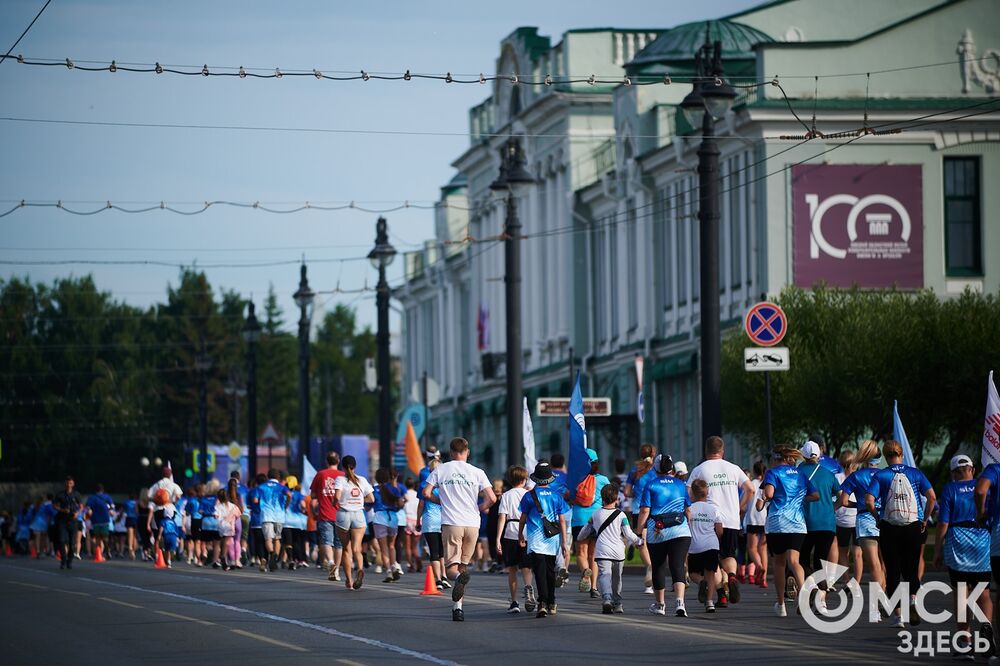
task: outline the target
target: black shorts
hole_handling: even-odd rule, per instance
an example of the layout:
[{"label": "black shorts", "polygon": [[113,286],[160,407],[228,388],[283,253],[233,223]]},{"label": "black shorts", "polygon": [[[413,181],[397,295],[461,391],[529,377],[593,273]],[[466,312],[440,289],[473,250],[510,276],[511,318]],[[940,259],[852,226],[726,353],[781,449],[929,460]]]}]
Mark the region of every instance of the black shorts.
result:
[{"label": "black shorts", "polygon": [[822,561],[829,557],[829,552],[834,542],[836,535],[834,531],[813,531],[807,533],[802,543],[801,554],[802,552],[801,563],[808,569],[814,571],[822,570]]},{"label": "black shorts", "polygon": [[522,548],[517,540],[513,539],[503,538],[501,542],[503,553],[503,563],[506,568],[515,567],[521,569],[531,568],[531,563],[526,548]]},{"label": "black shorts", "polygon": [[856,527],[842,527],[838,526],[836,529],[836,536],[839,548],[849,548],[855,545],[854,543],[856,530]]},{"label": "black shorts", "polygon": [[783,555],[789,550],[801,551],[806,534],[802,533],[769,533],[767,536],[767,543],[769,552],[773,555]]},{"label": "black shorts", "polygon": [[[949,575],[949,579],[952,585],[962,582],[969,584],[974,584],[982,582],[990,582],[991,575],[991,571],[973,572],[958,571],[949,567],[948,571]],[[991,558],[992,561],[1000,558]]]},{"label": "black shorts", "polygon": [[202,532],[202,518],[193,518],[192,516],[191,521],[191,535],[190,535],[193,540],[202,540],[201,534]]},{"label": "black shorts", "polygon": [[571,526],[571,533],[574,544],[579,541],[578,537],[584,526]]},{"label": "black shorts", "polygon": [[432,561],[443,560],[443,540],[441,532],[424,532],[423,535],[427,543],[429,554],[429,559]]},{"label": "black shorts", "polygon": [[215,530],[201,530],[200,535],[200,540],[207,542],[216,541],[220,539],[219,531]]},{"label": "black shorts", "polygon": [[717,571],[719,567],[719,550],[709,550],[698,553],[689,553],[687,558],[688,572],[698,574],[704,574]]},{"label": "black shorts", "polygon": [[153,512],[154,527],[155,531],[160,532],[158,531],[162,528],[162,524],[164,519],[164,510],[160,509]]},{"label": "black shorts", "polygon": [[990,560],[991,564],[992,573],[994,582],[1000,587],[1000,556],[991,556]]},{"label": "black shorts", "polygon": [[739,543],[739,529],[724,528],[723,533],[720,539],[720,544],[719,555],[720,559],[735,558],[736,556]]},{"label": "black shorts", "polygon": [[133,528],[137,527],[137,518],[126,517],[125,524],[126,529]]},{"label": "black shorts", "polygon": [[747,525],[745,529],[747,534],[752,534],[763,535],[765,532],[765,526],[761,525]]}]

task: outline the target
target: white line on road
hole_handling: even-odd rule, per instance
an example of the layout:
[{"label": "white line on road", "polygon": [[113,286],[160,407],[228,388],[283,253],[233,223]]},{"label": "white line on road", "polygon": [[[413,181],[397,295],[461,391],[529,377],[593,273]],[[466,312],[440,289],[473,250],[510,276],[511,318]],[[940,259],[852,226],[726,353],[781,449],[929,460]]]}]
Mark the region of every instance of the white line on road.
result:
[{"label": "white line on road", "polygon": [[231,632],[242,636],[258,640],[270,644],[296,651],[303,652],[307,652],[309,651],[305,648],[274,639],[259,635],[239,629],[231,629]]},{"label": "white line on road", "polygon": [[176,619],[192,622],[206,626],[215,626],[215,623],[208,621],[166,611],[158,610],[155,613]]},{"label": "white line on road", "polygon": [[115,604],[135,609],[142,609],[142,606],[106,597],[98,597],[98,599],[106,601]]}]

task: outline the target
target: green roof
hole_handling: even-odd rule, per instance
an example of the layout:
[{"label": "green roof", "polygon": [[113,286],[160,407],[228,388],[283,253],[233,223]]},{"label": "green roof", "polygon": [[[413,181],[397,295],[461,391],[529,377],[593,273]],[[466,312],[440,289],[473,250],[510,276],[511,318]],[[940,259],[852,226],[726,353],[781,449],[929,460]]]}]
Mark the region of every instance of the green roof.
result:
[{"label": "green roof", "polygon": [[653,65],[678,64],[690,64],[694,59],[695,52],[704,44],[707,30],[711,41],[720,41],[722,46],[722,57],[724,61],[755,59],[754,46],[763,43],[771,43],[776,40],[761,31],[746,25],[726,20],[712,20],[689,23],[676,27],[662,34],[638,53],[628,64],[629,69]]}]

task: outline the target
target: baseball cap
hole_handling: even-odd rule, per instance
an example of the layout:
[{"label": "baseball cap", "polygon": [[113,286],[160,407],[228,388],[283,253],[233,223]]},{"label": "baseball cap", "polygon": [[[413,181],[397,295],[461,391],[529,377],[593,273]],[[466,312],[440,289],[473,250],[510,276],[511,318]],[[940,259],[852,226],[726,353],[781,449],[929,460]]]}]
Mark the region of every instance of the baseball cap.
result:
[{"label": "baseball cap", "polygon": [[800,452],[805,459],[819,458],[821,455],[820,445],[814,441],[810,440],[805,443],[800,450]]},{"label": "baseball cap", "polygon": [[973,461],[966,455],[960,454],[952,457],[950,461],[950,470],[953,471],[961,467],[973,467]]},{"label": "baseball cap", "polygon": [[684,461],[676,461],[673,468],[675,473],[681,475],[688,474],[688,467]]},{"label": "baseball cap", "polygon": [[592,462],[598,461],[598,454],[596,450],[588,448],[586,450],[589,460]]}]

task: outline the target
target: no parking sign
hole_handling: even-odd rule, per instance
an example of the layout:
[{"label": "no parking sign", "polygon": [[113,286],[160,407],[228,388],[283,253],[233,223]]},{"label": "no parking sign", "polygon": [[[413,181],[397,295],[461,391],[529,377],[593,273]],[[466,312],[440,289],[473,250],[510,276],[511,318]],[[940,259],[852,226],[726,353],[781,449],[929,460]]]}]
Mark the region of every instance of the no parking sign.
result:
[{"label": "no parking sign", "polygon": [[787,331],[787,320],[784,312],[777,304],[765,301],[757,304],[750,308],[745,317],[744,323],[745,331],[752,341],[758,345],[765,347],[777,345],[784,337]]}]

